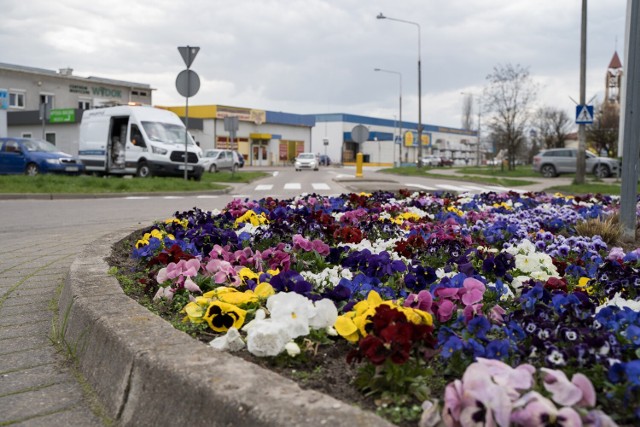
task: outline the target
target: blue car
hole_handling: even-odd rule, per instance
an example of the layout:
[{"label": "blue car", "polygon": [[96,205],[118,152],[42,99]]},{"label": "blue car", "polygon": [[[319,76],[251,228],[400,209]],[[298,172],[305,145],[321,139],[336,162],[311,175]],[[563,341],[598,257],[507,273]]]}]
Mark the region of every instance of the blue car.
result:
[{"label": "blue car", "polygon": [[52,144],[46,141],[33,139],[21,138],[0,138],[0,174],[24,174],[32,176],[42,173],[56,173],[79,174],[84,172],[85,168],[81,161],[76,157],[61,152]]}]

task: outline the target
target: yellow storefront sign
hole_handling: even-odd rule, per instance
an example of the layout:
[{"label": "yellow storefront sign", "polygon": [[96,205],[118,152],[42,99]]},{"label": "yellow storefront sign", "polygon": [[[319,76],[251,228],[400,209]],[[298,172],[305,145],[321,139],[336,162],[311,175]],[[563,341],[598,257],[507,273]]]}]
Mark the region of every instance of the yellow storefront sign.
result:
[{"label": "yellow storefront sign", "polygon": [[414,138],[413,133],[409,131],[407,131],[404,136],[404,145],[408,147],[413,145],[413,142]]}]

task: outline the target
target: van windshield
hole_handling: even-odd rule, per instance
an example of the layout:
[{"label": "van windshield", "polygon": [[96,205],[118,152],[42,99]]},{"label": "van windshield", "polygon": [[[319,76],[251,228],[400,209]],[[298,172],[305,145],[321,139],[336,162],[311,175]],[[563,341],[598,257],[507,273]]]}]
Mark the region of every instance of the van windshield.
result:
[{"label": "van windshield", "polygon": [[[149,141],[154,141],[172,144],[180,144],[184,145],[185,141],[185,127],[173,124],[158,122],[142,121],[142,126],[147,136]],[[193,145],[195,144],[190,135],[188,136],[188,145]]]}]

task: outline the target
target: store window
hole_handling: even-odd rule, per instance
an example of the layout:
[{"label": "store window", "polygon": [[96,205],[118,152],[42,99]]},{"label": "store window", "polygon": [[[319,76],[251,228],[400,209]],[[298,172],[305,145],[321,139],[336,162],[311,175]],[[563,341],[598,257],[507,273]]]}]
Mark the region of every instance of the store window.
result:
[{"label": "store window", "polygon": [[24,92],[16,91],[9,91],[9,106],[15,108],[21,108],[21,109],[25,108],[25,94]]},{"label": "store window", "polygon": [[91,109],[91,101],[89,100],[82,100],[82,99],[78,101],[78,108],[81,110],[86,110]]},{"label": "store window", "polygon": [[54,145],[56,145],[56,134],[52,132],[46,132],[45,135],[45,140],[49,142]]},{"label": "store window", "polygon": [[45,94],[41,93],[40,96],[40,104],[46,103],[48,104],[50,109],[55,109],[54,96],[53,94]]},{"label": "store window", "polygon": [[32,138],[32,133],[22,133],[22,138]]}]

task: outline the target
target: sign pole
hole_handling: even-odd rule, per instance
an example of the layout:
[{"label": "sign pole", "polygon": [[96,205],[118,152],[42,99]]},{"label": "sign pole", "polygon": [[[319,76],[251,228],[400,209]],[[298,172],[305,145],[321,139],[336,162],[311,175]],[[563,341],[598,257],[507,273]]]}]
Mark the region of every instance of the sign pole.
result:
[{"label": "sign pole", "polygon": [[188,68],[180,73],[176,81],[176,87],[179,93],[185,97],[185,136],[184,159],[184,179],[188,180],[188,146],[189,112],[189,105],[188,98],[195,95],[198,92],[200,83],[198,75],[190,70],[190,66],[195,58],[200,48],[196,47],[187,46],[185,47],[177,47],[187,67]]}]

